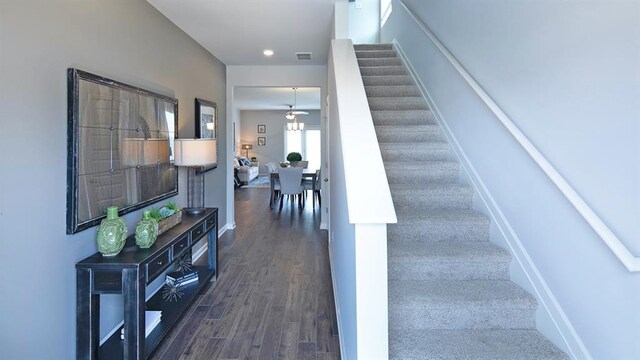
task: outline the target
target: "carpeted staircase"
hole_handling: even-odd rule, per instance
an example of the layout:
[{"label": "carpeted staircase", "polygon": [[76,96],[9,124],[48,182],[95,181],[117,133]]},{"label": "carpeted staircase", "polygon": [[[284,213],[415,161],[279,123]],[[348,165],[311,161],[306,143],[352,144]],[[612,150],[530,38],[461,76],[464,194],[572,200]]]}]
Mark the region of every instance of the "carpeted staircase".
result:
[{"label": "carpeted staircase", "polygon": [[535,298],[509,280],[510,253],[489,242],[490,218],[472,209],[473,188],[459,181],[460,164],[449,157],[449,147],[420,92],[390,44],[356,45],[356,51],[399,222],[388,228],[389,334],[390,359],[566,359],[566,355],[536,330],[535,315],[537,304]]}]

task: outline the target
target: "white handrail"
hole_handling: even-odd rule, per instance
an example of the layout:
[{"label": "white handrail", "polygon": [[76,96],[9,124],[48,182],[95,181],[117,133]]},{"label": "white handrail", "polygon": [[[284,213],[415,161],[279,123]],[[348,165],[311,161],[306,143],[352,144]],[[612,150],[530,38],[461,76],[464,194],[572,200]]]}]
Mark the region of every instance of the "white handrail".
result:
[{"label": "white handrail", "polygon": [[334,106],[339,110],[340,117],[336,125],[340,128],[346,187],[346,193],[350,223],[371,224],[376,223],[383,224],[396,223],[397,219],[373,122],[352,41],[348,39],[344,40],[337,39],[332,41],[332,47],[333,55],[331,59],[335,78],[337,102]]},{"label": "white handrail", "polygon": [[395,0],[407,13],[440,51],[499,120],[563,194],[629,271],[636,272],[640,271],[640,257],[634,256],[612,231],[560,174],[553,166],[528,139],[465,69],[423,22],[406,6],[402,0]]}]

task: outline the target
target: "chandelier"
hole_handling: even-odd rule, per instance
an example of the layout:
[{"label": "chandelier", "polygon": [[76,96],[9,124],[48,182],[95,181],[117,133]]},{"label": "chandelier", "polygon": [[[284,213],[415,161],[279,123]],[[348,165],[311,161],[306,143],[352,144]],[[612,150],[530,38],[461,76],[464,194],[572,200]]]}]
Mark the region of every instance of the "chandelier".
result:
[{"label": "chandelier", "polygon": [[294,103],[293,107],[289,104],[289,110],[284,117],[288,120],[287,125],[287,131],[302,131],[304,128],[304,123],[297,121],[297,114],[305,114],[305,112],[300,112],[295,110],[297,103],[297,88],[294,87]]}]

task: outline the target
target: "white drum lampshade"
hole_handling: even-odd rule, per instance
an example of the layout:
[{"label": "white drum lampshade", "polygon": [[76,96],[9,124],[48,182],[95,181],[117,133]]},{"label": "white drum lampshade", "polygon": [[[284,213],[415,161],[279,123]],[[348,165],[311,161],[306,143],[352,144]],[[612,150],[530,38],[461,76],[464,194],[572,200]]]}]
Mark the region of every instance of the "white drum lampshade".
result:
[{"label": "white drum lampshade", "polygon": [[215,139],[174,139],[174,160],[176,166],[190,166],[197,167],[211,165],[217,163],[217,148]]},{"label": "white drum lampshade", "polygon": [[202,172],[198,171],[201,167],[217,164],[217,148],[215,139],[174,139],[174,162],[176,166],[188,167],[188,175],[187,179],[188,185],[188,207],[184,209],[187,214],[194,215],[200,214],[204,212],[204,176]]}]

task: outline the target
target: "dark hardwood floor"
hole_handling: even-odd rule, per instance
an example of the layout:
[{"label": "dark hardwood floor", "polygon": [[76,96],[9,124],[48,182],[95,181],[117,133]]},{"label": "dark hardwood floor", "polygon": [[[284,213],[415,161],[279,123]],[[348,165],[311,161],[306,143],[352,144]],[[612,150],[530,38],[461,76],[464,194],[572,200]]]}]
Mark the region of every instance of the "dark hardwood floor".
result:
[{"label": "dark hardwood floor", "polygon": [[328,255],[326,231],[319,230],[320,215],[318,206],[314,212],[310,196],[304,211],[300,214],[296,205],[285,204],[281,212],[269,208],[268,189],[254,188],[240,188],[235,191],[236,229],[227,231],[219,240],[219,257],[221,272],[216,283],[200,296],[154,354],[154,359],[340,359],[339,345]]}]

